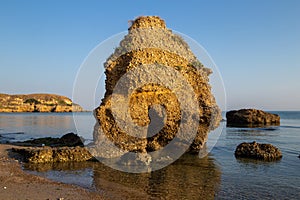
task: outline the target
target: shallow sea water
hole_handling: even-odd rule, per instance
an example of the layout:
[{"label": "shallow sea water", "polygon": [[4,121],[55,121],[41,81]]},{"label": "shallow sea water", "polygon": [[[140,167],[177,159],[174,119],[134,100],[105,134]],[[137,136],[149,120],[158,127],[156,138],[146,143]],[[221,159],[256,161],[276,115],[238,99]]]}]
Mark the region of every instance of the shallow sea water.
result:
[{"label": "shallow sea water", "polygon": [[[98,192],[112,199],[138,199],[142,198],[155,199],[299,199],[300,195],[300,161],[298,157],[300,153],[300,112],[273,112],[281,115],[281,126],[268,128],[224,128],[216,143],[208,155],[201,159],[196,155],[185,155],[172,164],[162,169],[149,173],[136,174],[120,172],[102,164],[94,162],[54,164],[24,165],[26,171],[58,181],[75,184]],[[32,113],[28,114],[19,113],[15,114],[0,114],[0,141],[13,140],[21,140],[47,136],[58,137],[68,132],[77,132],[73,120],[72,114],[68,113],[58,114],[50,114]],[[279,162],[265,162],[246,159],[235,159],[234,154],[236,146],[242,142],[253,142],[270,143],[276,146],[282,151],[283,157]],[[82,123],[76,125],[80,135],[90,141],[92,137],[92,132],[95,121],[91,113],[82,113],[77,115]],[[226,122],[222,122],[223,127]]]}]

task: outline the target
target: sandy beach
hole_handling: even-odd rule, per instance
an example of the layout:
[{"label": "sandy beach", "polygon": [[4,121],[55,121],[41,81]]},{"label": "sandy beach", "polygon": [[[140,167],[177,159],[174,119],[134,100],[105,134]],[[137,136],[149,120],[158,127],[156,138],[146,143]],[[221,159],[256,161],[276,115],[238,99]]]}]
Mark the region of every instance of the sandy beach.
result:
[{"label": "sandy beach", "polygon": [[29,200],[37,199],[41,200],[42,199],[55,200],[59,199],[63,200],[72,199],[105,199],[105,198],[96,193],[92,192],[80,187],[56,182],[40,177],[28,174],[21,169],[21,164],[12,153],[10,150],[13,147],[10,145],[0,144],[0,199],[6,200],[31,199]]}]

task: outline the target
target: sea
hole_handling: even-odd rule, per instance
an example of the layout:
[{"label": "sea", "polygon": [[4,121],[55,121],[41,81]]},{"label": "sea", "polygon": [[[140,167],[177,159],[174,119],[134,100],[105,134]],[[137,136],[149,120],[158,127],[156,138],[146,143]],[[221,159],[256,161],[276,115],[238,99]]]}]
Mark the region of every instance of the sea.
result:
[{"label": "sea", "polygon": [[[281,116],[281,125],[276,127],[256,128],[236,128],[226,127],[226,121],[222,121],[218,133],[208,139],[209,146],[206,150],[206,154],[201,156],[192,154],[186,154],[170,165],[156,171],[144,173],[126,173],[111,168],[99,162],[40,164],[24,164],[23,168],[26,172],[45,177],[60,182],[77,185],[99,193],[110,199],[240,199],[300,199],[300,111],[271,111]],[[92,112],[82,112],[73,117],[73,113],[0,113],[0,142],[5,143],[15,141],[21,141],[41,137],[60,137],[66,133],[73,132],[85,138],[85,143],[91,142],[93,129],[96,122]],[[234,155],[235,148],[242,142],[270,143],[278,147],[282,152],[283,156],[281,160],[273,162],[266,162],[248,159],[237,159]]]}]

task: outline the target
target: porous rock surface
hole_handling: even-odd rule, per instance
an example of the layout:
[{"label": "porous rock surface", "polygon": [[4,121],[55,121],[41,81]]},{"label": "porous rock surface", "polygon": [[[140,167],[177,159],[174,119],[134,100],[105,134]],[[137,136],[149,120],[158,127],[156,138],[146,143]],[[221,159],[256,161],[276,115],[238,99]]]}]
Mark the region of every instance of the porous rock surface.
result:
[{"label": "porous rock surface", "polygon": [[[95,144],[103,145],[103,134],[119,148],[125,151],[138,152],[149,152],[159,150],[170,142],[174,137],[178,131],[180,123],[183,123],[185,127],[189,127],[189,120],[185,121],[184,115],[190,116],[191,112],[187,111],[183,113],[180,109],[181,103],[176,95],[177,88],[183,87],[180,81],[175,82],[183,77],[194,92],[197,104],[200,110],[196,111],[199,117],[197,133],[190,147],[189,151],[197,151],[202,148],[206,141],[209,132],[217,127],[221,119],[221,113],[212,94],[208,76],[211,72],[211,70],[203,66],[190,49],[188,45],[180,36],[173,34],[171,30],[167,29],[164,20],[156,16],[142,16],[131,22],[128,33],[120,43],[120,45],[104,64],[106,77],[105,86],[106,90],[104,98],[99,107],[95,109],[95,115],[97,122],[94,132],[94,140]],[[145,132],[133,131],[137,135],[131,135],[119,126],[120,121],[125,121],[130,117],[137,126],[150,126]],[[112,102],[113,96],[121,103],[124,99],[129,98],[129,103],[127,113],[119,110],[114,110],[120,117],[117,122],[114,117],[112,109]],[[172,79],[175,83],[172,89],[161,84],[151,83],[139,85],[145,78],[152,78],[155,77],[160,77],[162,81]],[[114,89],[120,87],[118,83],[124,75],[129,73],[135,69],[139,69],[142,76],[132,76],[124,81],[119,89]],[[163,122],[160,130],[154,129],[153,133],[148,132],[154,119],[159,119]],[[150,70],[149,65],[156,67],[156,74]],[[166,73],[165,67],[177,73]],[[185,99],[186,104],[190,106],[190,99]],[[155,117],[151,118],[150,110],[152,110]],[[132,93],[128,92],[132,88]]]},{"label": "porous rock surface", "polygon": [[93,157],[87,148],[83,147],[84,145],[81,137],[76,134],[72,133],[68,133],[59,138],[52,138],[50,137],[40,138],[19,142],[11,143],[18,146],[12,148],[12,151],[20,154],[25,162],[36,163],[42,163],[65,162],[79,162],[83,161],[92,160]]},{"label": "porous rock surface", "polygon": [[227,126],[236,127],[234,126],[241,127],[254,127],[273,126],[271,125],[276,126],[280,125],[280,116],[276,114],[274,114],[255,109],[239,109],[241,110],[236,110],[230,111],[226,113],[227,122]]},{"label": "porous rock surface", "polygon": [[255,142],[249,143],[247,143],[245,142],[238,145],[235,151],[235,156],[238,158],[249,158],[267,161],[272,161],[277,160],[282,158],[282,154],[280,150],[276,147],[271,144],[261,144],[254,141]]},{"label": "porous rock surface", "polygon": [[94,158],[86,148],[77,146],[78,147],[57,147],[53,148],[49,147],[33,147],[21,148],[17,147],[12,149],[13,152],[17,152],[23,156],[25,162],[36,163],[42,163],[63,162],[79,162],[91,160]]}]

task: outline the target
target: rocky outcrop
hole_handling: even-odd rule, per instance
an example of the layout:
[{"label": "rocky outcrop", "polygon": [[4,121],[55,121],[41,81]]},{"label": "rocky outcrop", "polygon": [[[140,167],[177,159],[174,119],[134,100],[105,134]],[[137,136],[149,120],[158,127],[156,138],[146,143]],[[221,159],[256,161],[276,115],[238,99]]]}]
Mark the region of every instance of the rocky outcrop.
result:
[{"label": "rocky outcrop", "polygon": [[249,158],[267,161],[272,161],[277,160],[282,158],[282,154],[280,150],[276,147],[270,144],[262,144],[256,143],[255,141],[251,143],[247,143],[245,142],[238,145],[235,151],[235,156],[238,158]]},{"label": "rocky outcrop", "polygon": [[0,112],[79,112],[83,111],[82,107],[77,104],[73,103],[69,98],[62,96],[51,94],[38,94],[20,95],[16,95],[0,94]]},{"label": "rocky outcrop", "polygon": [[227,122],[227,126],[232,127],[257,127],[272,126],[276,126],[280,125],[280,116],[276,114],[268,113],[261,110],[251,109],[242,109],[240,110],[235,111],[237,110],[230,111],[226,113]]},{"label": "rocky outcrop", "polygon": [[35,139],[18,142],[10,143],[12,144],[22,146],[27,146],[36,147],[40,146],[59,147],[66,147],[64,146],[71,147],[79,146],[84,147],[83,138],[79,137],[78,135],[71,132],[64,135],[60,138],[54,138],[50,137],[38,138]]},{"label": "rocky outcrop", "polygon": [[[170,143],[177,133],[181,126],[185,131],[180,139],[183,143],[189,140],[189,132],[196,132],[189,150],[196,151],[202,148],[206,141],[209,132],[217,127],[221,119],[221,113],[212,94],[208,76],[212,71],[203,66],[190,49],[188,45],[180,36],[173,34],[171,30],[167,29],[164,20],[154,16],[138,17],[132,22],[128,33],[120,43],[120,45],[104,64],[106,77],[106,92],[101,104],[95,111],[95,116],[98,122],[95,127],[94,136],[95,144],[104,147],[106,137],[119,148],[127,152],[150,152],[158,150]],[[128,119],[132,119],[132,123],[127,123]],[[191,90],[194,96],[188,95]],[[196,121],[196,127],[191,126]],[[186,108],[182,109],[183,104]]]},{"label": "rocky outcrop", "polygon": [[[59,138],[50,138],[52,137],[39,138],[22,142],[16,142],[11,144],[21,146],[22,147],[16,147],[11,150],[20,154],[25,162],[36,163],[40,163],[63,162],[78,162],[85,161],[93,159],[93,157],[89,151],[85,148],[81,137],[73,133],[68,133]],[[28,146],[30,147],[23,147]]]},{"label": "rocky outcrop", "polygon": [[21,154],[23,157],[25,162],[36,163],[41,163],[62,162],[79,162],[91,160],[93,159],[93,157],[87,149],[83,147],[58,147],[54,148],[48,147],[35,147],[19,148],[21,147],[12,148],[12,151]]}]

